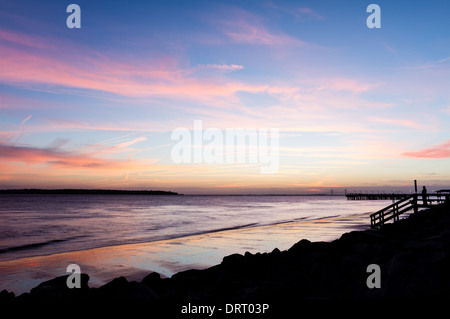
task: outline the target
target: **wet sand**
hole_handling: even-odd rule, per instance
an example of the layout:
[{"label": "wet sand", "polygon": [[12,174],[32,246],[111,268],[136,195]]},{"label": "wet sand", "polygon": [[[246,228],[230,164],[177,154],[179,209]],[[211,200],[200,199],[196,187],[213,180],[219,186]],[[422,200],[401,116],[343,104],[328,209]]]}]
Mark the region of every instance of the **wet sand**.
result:
[{"label": "wet sand", "polygon": [[169,277],[179,272],[190,269],[204,269],[220,263],[225,256],[237,253],[242,254],[246,252],[255,253],[271,252],[275,248],[282,250],[288,249],[301,239],[307,239],[314,242],[335,240],[345,233],[354,230],[363,230],[369,228],[370,218],[368,213],[341,217],[328,217],[311,221],[304,221],[243,229],[224,231],[155,242],[114,246],[43,256],[32,257],[0,262],[0,291],[5,289],[18,295],[28,291],[42,282],[67,274],[66,269],[68,265],[74,263],[80,266],[82,273],[88,273],[90,277],[89,287],[99,287],[122,275],[129,280],[139,281],[151,272],[157,272],[163,277]]}]

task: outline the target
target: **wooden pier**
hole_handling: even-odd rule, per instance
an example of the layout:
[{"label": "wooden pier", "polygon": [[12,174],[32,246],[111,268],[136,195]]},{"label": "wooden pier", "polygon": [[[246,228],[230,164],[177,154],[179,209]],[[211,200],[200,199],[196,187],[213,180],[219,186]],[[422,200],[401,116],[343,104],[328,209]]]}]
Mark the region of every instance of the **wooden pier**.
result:
[{"label": "wooden pier", "polygon": [[450,190],[442,190],[435,193],[431,193],[424,196],[420,194],[409,195],[390,205],[386,207],[381,210],[370,215],[372,228],[379,228],[387,222],[392,220],[394,222],[399,220],[399,216],[407,212],[412,210],[416,214],[420,208],[427,208],[445,203],[450,203]]},{"label": "wooden pier", "polygon": [[348,193],[350,194],[346,194],[347,199],[350,200],[397,200],[402,199],[406,197],[411,196],[411,194],[399,193]]}]

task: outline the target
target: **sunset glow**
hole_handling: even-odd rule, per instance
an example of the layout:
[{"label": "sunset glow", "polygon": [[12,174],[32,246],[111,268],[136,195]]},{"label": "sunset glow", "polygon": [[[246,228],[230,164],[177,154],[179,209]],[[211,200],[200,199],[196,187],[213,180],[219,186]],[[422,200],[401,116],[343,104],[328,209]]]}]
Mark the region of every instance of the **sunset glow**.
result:
[{"label": "sunset glow", "polygon": [[[333,188],[411,189],[414,179],[434,187],[450,187],[450,26],[448,1],[377,1],[382,11],[382,28],[370,30],[366,25],[368,3],[357,1],[244,1],[75,1],[81,8],[81,29],[69,29],[66,24],[68,2],[8,0],[1,3],[0,22],[0,188],[93,188],[170,190],[185,193],[286,193],[319,192]],[[279,167],[275,174],[261,174],[259,163],[175,163],[170,153],[176,143],[170,136],[177,128],[194,129],[194,121],[202,120],[204,129],[279,129]]]}]

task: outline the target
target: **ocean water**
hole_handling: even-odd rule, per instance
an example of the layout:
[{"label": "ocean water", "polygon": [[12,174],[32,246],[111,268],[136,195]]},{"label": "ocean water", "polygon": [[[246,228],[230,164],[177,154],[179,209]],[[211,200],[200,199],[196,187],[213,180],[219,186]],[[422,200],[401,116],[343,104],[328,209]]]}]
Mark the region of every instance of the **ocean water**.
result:
[{"label": "ocean water", "polygon": [[192,235],[207,234],[228,230],[245,229],[303,221],[325,219],[374,212],[388,205],[391,201],[348,201],[342,196],[191,196],[119,195],[20,195],[0,195],[0,261],[4,261],[33,256],[40,256],[127,244],[152,242],[177,238],[185,238]]}]

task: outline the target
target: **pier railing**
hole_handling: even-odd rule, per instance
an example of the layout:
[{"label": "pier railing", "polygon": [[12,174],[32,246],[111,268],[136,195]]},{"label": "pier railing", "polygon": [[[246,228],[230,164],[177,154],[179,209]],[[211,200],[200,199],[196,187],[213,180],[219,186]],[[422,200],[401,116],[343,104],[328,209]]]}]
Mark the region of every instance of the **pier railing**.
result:
[{"label": "pier railing", "polygon": [[348,200],[390,200],[388,199],[396,200],[411,196],[411,194],[401,193],[349,193],[345,195]]},{"label": "pier railing", "polygon": [[450,194],[441,192],[439,193],[431,194],[427,194],[425,197],[420,194],[415,194],[407,196],[396,202],[370,215],[372,228],[379,228],[387,222],[391,220],[394,222],[399,220],[399,216],[411,210],[417,212],[421,208],[426,208],[447,202],[449,202],[450,198]]}]

